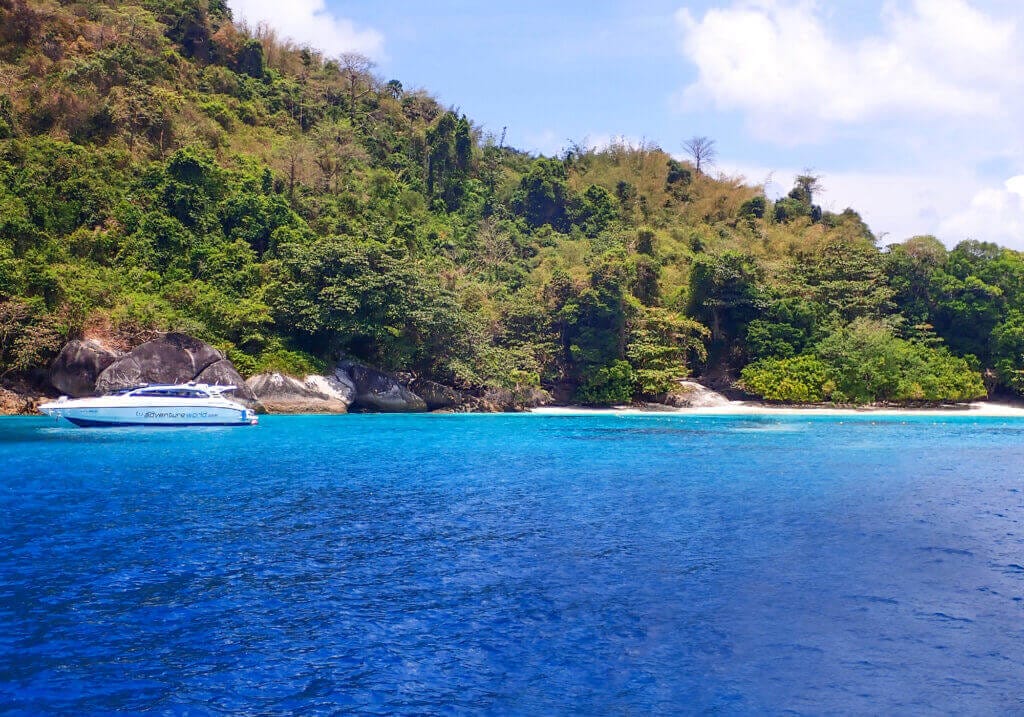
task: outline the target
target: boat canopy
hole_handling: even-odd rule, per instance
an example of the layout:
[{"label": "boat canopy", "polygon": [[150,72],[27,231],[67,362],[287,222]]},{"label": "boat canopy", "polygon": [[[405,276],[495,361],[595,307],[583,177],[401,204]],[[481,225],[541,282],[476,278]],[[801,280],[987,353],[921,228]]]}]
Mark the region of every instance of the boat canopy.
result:
[{"label": "boat canopy", "polygon": [[177,398],[209,398],[210,394],[205,391],[199,390],[195,388],[167,387],[148,387],[133,391],[130,395],[135,396]]},{"label": "boat canopy", "polygon": [[120,395],[177,398],[208,398],[237,390],[235,385],[213,385],[191,382],[184,384],[144,384],[119,390],[109,395]]}]

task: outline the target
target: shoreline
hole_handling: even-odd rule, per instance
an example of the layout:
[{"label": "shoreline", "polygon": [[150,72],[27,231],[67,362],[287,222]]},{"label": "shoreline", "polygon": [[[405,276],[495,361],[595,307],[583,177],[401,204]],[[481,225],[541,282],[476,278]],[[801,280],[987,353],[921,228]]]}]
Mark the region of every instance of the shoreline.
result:
[{"label": "shoreline", "polygon": [[884,406],[871,407],[793,406],[735,402],[718,406],[700,407],[675,407],[662,405],[640,406],[620,406],[605,408],[597,408],[582,406],[549,406],[530,409],[529,413],[554,416],[593,415],[693,415],[716,416],[750,415],[801,416],[902,416],[945,417],[956,416],[1024,418],[1024,406],[981,401],[968,404],[951,405],[946,407],[920,408]]},{"label": "shoreline", "polygon": [[[935,408],[801,406],[781,406],[743,402],[733,402],[725,405],[702,407],[675,407],[658,404],[639,406],[625,405],[599,408],[575,405],[537,407],[521,411],[492,412],[488,411],[381,412],[324,413],[320,412],[268,413],[261,415],[268,416],[420,415],[457,416],[472,415],[489,416],[530,415],[556,417],[615,416],[647,416],[660,417],[683,416],[727,417],[731,416],[824,417],[927,417],[1024,418],[1024,406],[1018,405],[983,402]],[[0,412],[0,417],[44,417],[36,412]]]}]

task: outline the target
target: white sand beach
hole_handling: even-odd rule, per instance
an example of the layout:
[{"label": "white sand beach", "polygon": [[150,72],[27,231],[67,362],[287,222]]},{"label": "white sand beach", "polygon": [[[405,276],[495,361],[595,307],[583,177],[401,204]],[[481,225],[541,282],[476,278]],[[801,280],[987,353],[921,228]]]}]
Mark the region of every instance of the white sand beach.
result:
[{"label": "white sand beach", "polygon": [[592,408],[581,406],[543,407],[532,409],[531,413],[543,415],[661,415],[672,414],[695,415],[724,415],[853,416],[924,416],[945,417],[958,416],[1024,418],[1024,406],[985,402],[979,402],[936,408],[865,407],[861,408],[815,407],[792,407],[734,401],[723,405],[708,407],[680,408],[659,405],[643,406],[620,406],[608,408]]}]

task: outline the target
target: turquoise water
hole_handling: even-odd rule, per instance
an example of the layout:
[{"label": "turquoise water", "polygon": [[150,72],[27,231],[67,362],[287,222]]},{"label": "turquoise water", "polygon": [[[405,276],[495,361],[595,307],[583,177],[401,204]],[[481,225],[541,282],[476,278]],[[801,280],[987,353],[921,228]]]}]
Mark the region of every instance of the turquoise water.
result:
[{"label": "turquoise water", "polygon": [[265,417],[257,428],[139,430],[56,428],[48,419],[0,418],[0,713],[322,714],[349,711],[380,713],[812,713],[1002,713],[1024,711],[1024,421],[988,418],[584,416],[367,416]]}]

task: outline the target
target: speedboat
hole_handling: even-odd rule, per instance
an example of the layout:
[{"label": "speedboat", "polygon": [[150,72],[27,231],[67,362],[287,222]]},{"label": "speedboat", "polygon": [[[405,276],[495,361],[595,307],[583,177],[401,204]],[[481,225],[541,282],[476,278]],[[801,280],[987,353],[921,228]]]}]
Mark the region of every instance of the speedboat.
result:
[{"label": "speedboat", "polygon": [[224,394],[236,390],[235,386],[198,384],[190,382],[185,384],[146,385],[127,388],[104,396],[72,399],[62,395],[58,400],[39,405],[39,411],[58,420],[62,418],[80,427],[151,426],[220,426],[257,425],[258,419],[253,411],[240,404],[225,398]]}]

